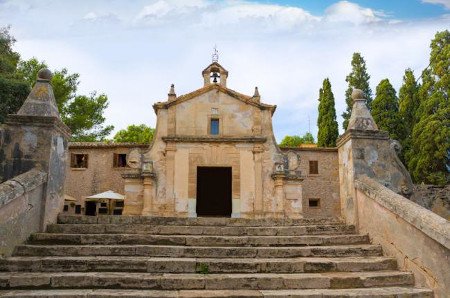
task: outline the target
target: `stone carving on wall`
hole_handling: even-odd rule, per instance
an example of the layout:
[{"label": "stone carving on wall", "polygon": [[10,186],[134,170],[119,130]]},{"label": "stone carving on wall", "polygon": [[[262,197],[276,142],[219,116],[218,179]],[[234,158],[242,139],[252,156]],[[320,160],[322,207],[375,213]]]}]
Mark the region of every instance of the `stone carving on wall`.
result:
[{"label": "stone carving on wall", "polygon": [[392,140],[391,138],[390,143],[391,154],[393,161],[394,159],[394,166],[402,173],[403,177],[404,178],[402,182],[400,182],[401,192],[404,196],[409,196],[412,194],[413,190],[413,185],[412,180],[409,173],[401,161],[398,155],[400,154],[402,149],[401,144],[396,140]]},{"label": "stone carving on wall", "polygon": [[142,155],[139,150],[140,149],[132,149],[128,155],[127,164],[130,168],[137,169],[141,168],[142,163],[141,158],[142,160]]},{"label": "stone carving on wall", "polygon": [[300,175],[299,167],[300,165],[300,155],[297,153],[293,151],[289,151],[286,155],[287,159],[289,175]]}]

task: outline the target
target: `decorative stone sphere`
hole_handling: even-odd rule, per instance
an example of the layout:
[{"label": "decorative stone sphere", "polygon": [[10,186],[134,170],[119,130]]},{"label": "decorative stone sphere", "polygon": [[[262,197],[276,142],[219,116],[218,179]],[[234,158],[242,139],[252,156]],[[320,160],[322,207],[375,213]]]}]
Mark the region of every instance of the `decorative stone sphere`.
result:
[{"label": "decorative stone sphere", "polygon": [[50,70],[46,68],[41,68],[43,69],[40,69],[37,76],[38,80],[44,80],[49,81],[51,80],[53,75],[51,71]]},{"label": "decorative stone sphere", "polygon": [[358,89],[353,89],[351,96],[352,96],[353,101],[364,99],[364,94],[362,90]]}]

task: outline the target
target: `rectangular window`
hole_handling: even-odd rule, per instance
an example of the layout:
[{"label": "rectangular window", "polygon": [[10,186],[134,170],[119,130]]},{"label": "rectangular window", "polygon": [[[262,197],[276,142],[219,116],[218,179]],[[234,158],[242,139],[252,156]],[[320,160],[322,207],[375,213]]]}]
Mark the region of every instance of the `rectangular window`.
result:
[{"label": "rectangular window", "polygon": [[318,161],[309,161],[309,174],[319,174],[318,167]]},{"label": "rectangular window", "polygon": [[76,205],[75,208],[75,213],[77,214],[81,214],[81,205]]},{"label": "rectangular window", "polygon": [[69,207],[68,205],[64,205],[64,207],[63,211],[66,212],[68,211]]},{"label": "rectangular window", "polygon": [[309,207],[312,208],[320,208],[320,199],[316,198],[311,198],[313,199],[309,199]]},{"label": "rectangular window", "polygon": [[219,133],[219,119],[211,119],[210,128],[210,134],[213,135],[218,135]]},{"label": "rectangular window", "polygon": [[99,208],[98,210],[99,214],[108,214],[108,209],[106,208]]},{"label": "rectangular window", "polygon": [[87,168],[88,166],[88,154],[71,154],[71,168]]},{"label": "rectangular window", "polygon": [[118,154],[114,153],[113,158],[113,166],[116,167],[127,167],[127,154]]}]

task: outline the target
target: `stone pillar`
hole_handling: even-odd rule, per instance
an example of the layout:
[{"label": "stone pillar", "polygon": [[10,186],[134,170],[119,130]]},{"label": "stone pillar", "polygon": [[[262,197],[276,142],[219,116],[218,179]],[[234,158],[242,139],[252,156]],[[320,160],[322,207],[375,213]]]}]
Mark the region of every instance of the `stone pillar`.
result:
[{"label": "stone pillar", "polygon": [[153,204],[152,204],[154,199],[153,192],[153,182],[154,176],[150,174],[143,174],[143,204],[142,215],[153,215],[153,207],[152,209]]},{"label": "stone pillar", "polygon": [[412,182],[409,174],[396,154],[399,149],[399,142],[389,139],[388,133],[379,130],[367,107],[361,90],[353,90],[352,97],[354,102],[351,116],[347,130],[337,141],[339,160],[340,192],[341,200],[341,214],[348,224],[358,224],[354,180],[362,175],[366,175],[378,181],[395,192],[406,196],[412,193]]},{"label": "stone pillar", "polygon": [[275,217],[280,218],[284,217],[284,190],[283,188],[284,184],[284,180],[283,182],[284,175],[276,175],[274,178],[275,197],[274,216]]},{"label": "stone pillar", "polygon": [[176,143],[167,143],[166,148],[166,197],[164,202],[164,206],[159,206],[160,212],[162,212],[161,216],[175,216],[175,196],[174,192],[175,174],[175,163]]},{"label": "stone pillar", "polygon": [[47,173],[47,184],[42,204],[44,212],[41,218],[41,228],[45,229],[46,225],[55,221],[64,204],[64,183],[68,150],[68,140],[70,136],[70,129],[61,121],[50,81],[53,75],[47,68],[39,71],[36,83],[17,114],[7,116],[3,131],[3,145],[4,159],[0,161],[4,181],[35,168]]},{"label": "stone pillar", "polygon": [[263,213],[263,192],[262,165],[262,158],[263,146],[261,145],[255,145],[253,149],[255,169],[255,191],[254,208],[253,212],[256,217],[262,217]]}]

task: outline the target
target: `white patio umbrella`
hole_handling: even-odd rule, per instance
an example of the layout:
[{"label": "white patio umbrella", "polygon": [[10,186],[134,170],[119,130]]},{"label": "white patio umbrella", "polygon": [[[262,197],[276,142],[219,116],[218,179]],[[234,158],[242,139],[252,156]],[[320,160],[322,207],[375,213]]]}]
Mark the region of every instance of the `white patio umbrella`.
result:
[{"label": "white patio umbrella", "polygon": [[125,196],[110,190],[107,191],[87,197],[85,198],[88,199],[103,199],[120,200],[124,200]]}]

